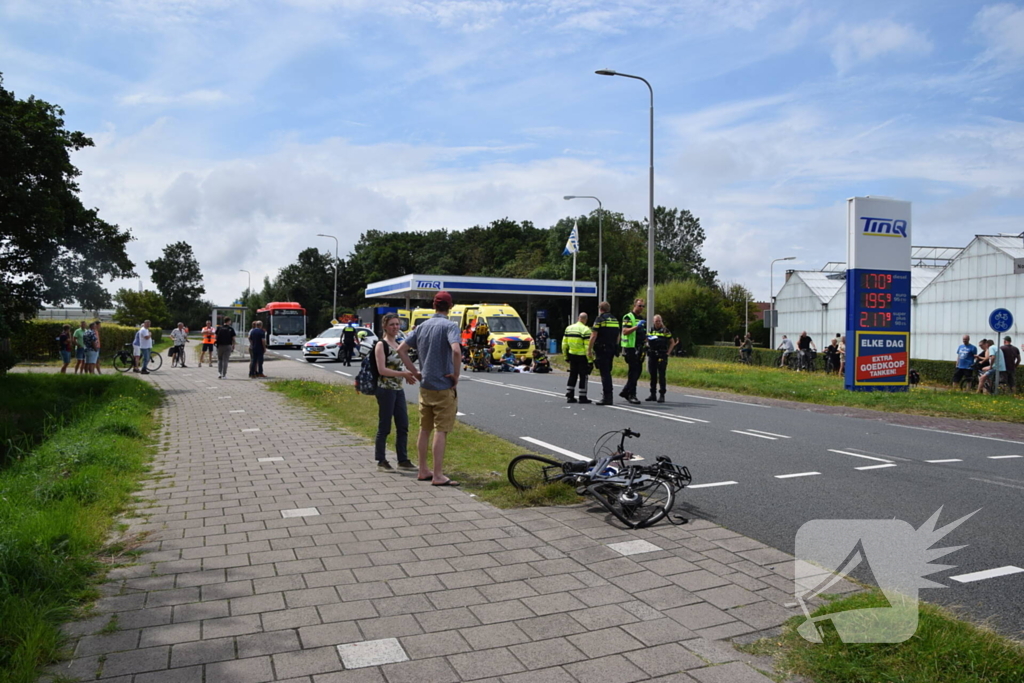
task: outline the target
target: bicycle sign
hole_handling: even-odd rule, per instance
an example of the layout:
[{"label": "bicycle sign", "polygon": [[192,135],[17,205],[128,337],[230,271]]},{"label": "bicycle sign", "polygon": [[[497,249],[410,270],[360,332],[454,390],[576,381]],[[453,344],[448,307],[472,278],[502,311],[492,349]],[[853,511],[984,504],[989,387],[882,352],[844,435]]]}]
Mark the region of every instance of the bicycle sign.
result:
[{"label": "bicycle sign", "polygon": [[989,324],[992,330],[998,333],[1006,332],[1012,328],[1014,320],[1011,312],[1004,308],[997,308],[989,315]]}]

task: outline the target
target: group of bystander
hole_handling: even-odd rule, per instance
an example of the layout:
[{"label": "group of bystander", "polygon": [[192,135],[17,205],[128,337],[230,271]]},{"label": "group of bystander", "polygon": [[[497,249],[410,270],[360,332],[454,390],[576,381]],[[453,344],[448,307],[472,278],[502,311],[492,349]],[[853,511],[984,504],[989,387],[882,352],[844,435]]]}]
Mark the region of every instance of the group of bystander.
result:
[{"label": "group of bystander", "polygon": [[980,350],[970,343],[970,336],[965,334],[957,351],[956,369],[952,380],[954,387],[970,380],[973,388],[973,378],[977,372],[977,393],[996,393],[1000,384],[1005,384],[1009,393],[1016,393],[1016,372],[1021,363],[1021,351],[1014,346],[1010,336],[1004,336],[1002,346],[997,345],[996,340],[983,339],[979,342]]}]

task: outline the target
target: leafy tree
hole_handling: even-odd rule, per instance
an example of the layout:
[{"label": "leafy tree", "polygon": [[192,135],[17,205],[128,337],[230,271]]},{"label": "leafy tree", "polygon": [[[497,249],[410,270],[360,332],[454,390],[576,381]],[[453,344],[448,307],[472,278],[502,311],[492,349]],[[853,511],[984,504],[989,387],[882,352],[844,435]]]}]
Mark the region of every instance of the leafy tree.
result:
[{"label": "leafy tree", "polygon": [[[311,247],[300,252],[296,262],[282,269],[271,284],[269,293],[265,288],[264,305],[270,301],[294,301],[300,303],[307,311],[309,329],[314,334],[329,326],[332,313],[334,269],[332,264],[333,256]],[[342,283],[342,272],[339,268],[339,290]],[[339,302],[339,315],[343,312]]]},{"label": "leafy tree", "polygon": [[[655,288],[656,303],[665,324],[679,340],[684,353],[691,353],[695,345],[712,343],[726,324],[731,320],[731,314],[719,289],[691,279],[658,283]],[[636,296],[644,296],[645,288],[637,289]]]},{"label": "leafy tree", "polygon": [[172,317],[183,322],[196,310],[205,291],[201,269],[189,243],[182,241],[165,246],[162,257],[145,263],[152,271],[151,279],[165,299]]},{"label": "leafy tree", "polygon": [[[694,277],[709,286],[714,284],[718,273],[707,268],[701,252],[706,236],[699,219],[686,209],[670,209],[658,205],[655,209],[655,276],[657,281],[666,281]],[[646,245],[648,220],[634,222],[636,229],[642,232]]]},{"label": "leafy tree", "polygon": [[55,305],[76,301],[86,309],[110,306],[110,294],[100,285],[104,276],[120,278],[134,276],[134,265],[127,255],[126,245],[132,238],[130,233],[100,219],[96,209],[85,209],[78,196],[79,188],[76,179],[81,173],[71,162],[70,153],[94,145],[83,133],[65,130],[62,108],[31,97],[21,101],[4,88],[0,77],[0,338],[9,336],[22,320],[31,318],[44,302]]},{"label": "leafy tree", "polygon": [[118,290],[114,296],[115,308],[114,317],[115,321],[123,325],[136,326],[140,325],[146,320],[150,320],[153,327],[164,329],[173,325],[169,311],[164,298],[160,293],[148,290],[140,292],[123,288]]},{"label": "leafy tree", "polygon": [[730,340],[737,334],[742,337],[744,333],[745,322],[747,318],[746,307],[749,307],[749,320],[752,325],[756,318],[756,309],[753,296],[749,290],[737,283],[719,284],[720,292],[730,316],[729,322],[720,332],[720,340]]}]

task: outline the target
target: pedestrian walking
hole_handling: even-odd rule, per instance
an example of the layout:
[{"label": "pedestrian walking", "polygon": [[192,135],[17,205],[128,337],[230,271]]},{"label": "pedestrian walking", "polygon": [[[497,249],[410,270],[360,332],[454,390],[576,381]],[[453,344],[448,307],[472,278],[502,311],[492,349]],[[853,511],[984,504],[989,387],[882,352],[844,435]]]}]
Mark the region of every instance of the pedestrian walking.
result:
[{"label": "pedestrian walking", "polygon": [[[447,434],[454,428],[457,410],[457,386],[461,369],[461,338],[459,326],[446,317],[452,306],[452,297],[447,291],[438,291],[433,300],[435,314],[413,329],[399,347],[398,352],[404,365],[421,384],[419,395],[420,428],[418,440],[418,480],[423,481],[431,480],[433,486],[458,486],[459,483],[445,476],[442,471]],[[409,356],[409,349],[417,350],[420,368],[417,372]],[[428,448],[432,444],[433,470],[427,467]]]},{"label": "pedestrian walking", "polygon": [[[592,332],[591,328],[587,326],[588,316],[586,312],[581,312],[576,323],[568,327],[564,332],[562,342],[562,352],[569,366],[569,374],[566,393],[567,403],[577,403],[588,404],[593,402],[587,397],[588,378],[590,373],[590,359],[587,354],[587,349]],[[574,398],[577,382],[579,387],[579,399]]]},{"label": "pedestrian walking", "polygon": [[142,364],[141,374],[150,374],[148,370],[148,366],[150,362],[153,344],[153,340],[152,333],[150,329],[151,321],[146,319],[138,334],[139,344],[141,354]]},{"label": "pedestrian walking", "polygon": [[62,332],[57,338],[58,347],[62,362],[62,366],[60,370],[60,374],[66,374],[66,370],[70,363],[74,346],[74,341],[71,330],[70,325],[66,324],[62,328]]},{"label": "pedestrian walking", "polygon": [[[661,315],[654,315],[652,319],[653,324],[647,335],[648,361],[648,369],[650,377],[650,395],[644,400],[665,403],[666,385],[667,361],[679,340],[672,337],[671,331],[664,326]],[[659,389],[656,397],[656,387]]]},{"label": "pedestrian walking", "polygon": [[172,368],[176,365],[186,369],[186,355],[185,346],[188,342],[188,333],[184,326],[183,322],[178,322],[176,329],[172,330],[171,335],[173,342],[173,351],[174,359],[172,362]]},{"label": "pedestrian walking", "polygon": [[218,364],[219,371],[218,378],[225,379],[229,365],[230,357],[234,350],[236,333],[231,323],[231,318],[225,317],[222,324],[215,330],[215,340],[217,348]]},{"label": "pedestrian walking", "polygon": [[347,366],[351,366],[351,360],[356,340],[356,331],[355,326],[351,324],[347,324],[342,331],[342,350],[343,364]]},{"label": "pedestrian walking", "polygon": [[842,335],[840,339],[839,346],[840,363],[839,372],[840,374],[845,376],[846,368],[846,336]]},{"label": "pedestrian walking", "polygon": [[250,355],[249,378],[265,378],[263,371],[265,353],[267,346],[267,337],[266,333],[262,328],[262,321],[256,320],[253,324],[248,336],[249,341]]},{"label": "pedestrian walking", "polygon": [[89,323],[89,326],[83,336],[83,340],[85,351],[85,363],[84,370],[85,374],[94,374],[99,353],[98,346],[98,338],[96,332],[97,322]]},{"label": "pedestrian walking", "polygon": [[966,334],[962,336],[962,343],[958,348],[956,352],[957,357],[956,368],[952,380],[953,387],[957,387],[962,379],[966,377],[970,380],[974,367],[976,358],[978,354],[978,348],[970,343],[970,336]]},{"label": "pedestrian walking", "polygon": [[85,354],[84,335],[87,329],[87,324],[83,319],[79,324],[79,328],[75,330],[73,334],[76,363],[74,370],[74,374],[84,373],[86,365],[85,360]]},{"label": "pedestrian walking", "polygon": [[642,359],[641,355],[642,343],[638,345],[638,340],[643,340],[645,323],[639,316],[643,315],[645,307],[645,301],[639,298],[634,300],[632,310],[623,316],[621,327],[621,346],[628,370],[627,381],[619,395],[633,405],[641,403],[636,396],[637,384],[642,372]]},{"label": "pedestrian walking", "polygon": [[201,329],[202,339],[202,345],[199,360],[199,365],[201,368],[205,355],[209,353],[208,367],[212,367],[215,347],[215,329],[212,325],[212,321],[207,320],[205,326]]},{"label": "pedestrian walking", "polygon": [[386,444],[393,421],[396,429],[395,451],[398,459],[398,468],[402,470],[416,470],[417,466],[408,459],[407,446],[409,421],[403,383],[415,384],[416,380],[415,374],[405,368],[398,352],[401,342],[397,339],[401,332],[401,320],[396,313],[387,313],[382,320],[383,339],[374,346],[373,352],[378,374],[376,397],[378,404],[378,426],[375,442],[375,458],[379,472],[396,472],[386,458]]},{"label": "pedestrian walking", "polygon": [[610,314],[610,304],[606,301],[599,303],[599,315],[594,324],[588,347],[588,356],[595,358],[595,364],[600,372],[603,396],[597,405],[613,405],[612,369],[614,358],[620,354],[620,322]]},{"label": "pedestrian walking", "polygon": [[1003,375],[1008,388],[1008,392],[1013,395],[1016,391],[1016,372],[1021,362],[1021,356],[1020,352],[1012,343],[1012,338],[1006,335],[1003,339],[1004,344],[1000,347],[1003,357],[1005,368]]}]

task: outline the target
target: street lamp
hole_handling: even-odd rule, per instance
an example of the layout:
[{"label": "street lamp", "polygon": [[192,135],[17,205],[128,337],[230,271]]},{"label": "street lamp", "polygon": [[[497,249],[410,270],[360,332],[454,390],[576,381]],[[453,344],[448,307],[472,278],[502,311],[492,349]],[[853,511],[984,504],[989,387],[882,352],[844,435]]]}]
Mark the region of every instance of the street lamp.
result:
[{"label": "street lamp", "polygon": [[[583,199],[594,199],[599,205],[599,254],[598,263],[599,267],[598,278],[598,302],[604,301],[607,295],[606,291],[602,292],[602,279],[604,270],[603,253],[603,230],[602,225],[603,205],[600,199],[594,196],[580,196],[570,195],[562,197],[564,200]],[[578,313],[574,311],[573,314]]]},{"label": "street lamp", "polygon": [[322,234],[317,234],[318,237],[322,237],[334,239],[336,245],[335,252],[335,257],[333,262],[334,270],[334,297],[333,302],[332,323],[337,320],[336,310],[337,304],[337,274],[338,252],[338,238],[332,235]]},{"label": "street lamp", "polygon": [[248,275],[247,296],[250,292],[251,294],[251,274],[248,270],[240,269],[239,272],[244,272]]},{"label": "street lamp", "polygon": [[770,266],[770,314],[769,316],[773,324],[771,328],[771,346],[773,351],[775,348],[775,330],[776,326],[774,318],[774,302],[773,273],[773,267],[775,262],[793,260],[797,257],[790,256],[772,260]]},{"label": "street lamp", "polygon": [[654,290],[655,228],[654,201],[654,103],[653,88],[647,80],[639,76],[622,73],[609,69],[601,69],[594,73],[605,76],[619,76],[642,81],[646,84],[650,92],[650,157],[649,180],[649,223],[648,246],[648,273],[647,302],[648,321],[652,319],[655,312]]}]

